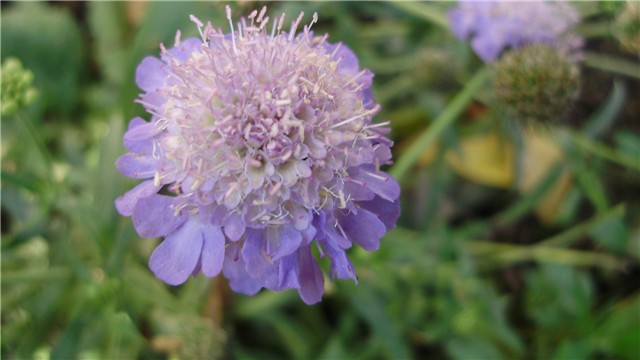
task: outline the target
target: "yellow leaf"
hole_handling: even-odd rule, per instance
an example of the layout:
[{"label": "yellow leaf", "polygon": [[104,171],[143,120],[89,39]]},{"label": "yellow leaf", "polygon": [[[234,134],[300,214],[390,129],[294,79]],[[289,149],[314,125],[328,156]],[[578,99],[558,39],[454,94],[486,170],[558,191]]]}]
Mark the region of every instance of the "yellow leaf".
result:
[{"label": "yellow leaf", "polygon": [[[526,194],[534,189],[547,175],[554,166],[563,160],[562,150],[552,139],[550,134],[535,132],[526,132],[524,135],[524,150],[522,162],[522,175],[518,187],[519,191]],[[541,222],[548,224],[553,223],[557,216],[556,216],[561,207],[572,184],[572,178],[566,169],[553,186],[539,202],[536,207],[535,212]]]},{"label": "yellow leaf", "polygon": [[458,174],[475,182],[485,185],[503,188],[508,188],[513,184],[515,171],[513,146],[509,143],[500,138],[494,133],[483,133],[464,138],[460,146],[460,151],[454,150],[449,150],[445,156],[445,160]]}]

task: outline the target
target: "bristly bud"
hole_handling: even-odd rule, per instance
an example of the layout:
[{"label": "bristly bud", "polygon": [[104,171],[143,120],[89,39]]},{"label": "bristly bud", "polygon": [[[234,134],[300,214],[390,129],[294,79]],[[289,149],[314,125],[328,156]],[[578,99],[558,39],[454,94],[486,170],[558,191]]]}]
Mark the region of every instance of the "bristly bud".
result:
[{"label": "bristly bud", "polygon": [[38,91],[32,85],[34,78],[33,74],[30,70],[24,69],[21,62],[15,58],[8,58],[2,65],[0,72],[1,86],[1,95],[2,99],[1,116],[10,116],[16,113],[19,109],[27,106],[33,103],[38,98]]},{"label": "bristly bud", "polygon": [[[374,101],[371,89],[373,74],[360,66],[354,53],[346,45],[327,43],[327,36],[316,37],[310,29],[318,16],[314,14],[311,24],[300,27],[302,13],[293,22],[289,31],[282,31],[284,17],[270,19],[265,9],[252,12],[234,28],[230,6],[225,8],[231,30],[228,34],[191,16],[201,33],[201,39],[187,39],[162,52],[161,59],[147,56],[136,69],[136,82],[143,91],[138,101],[151,115],[150,123],[138,118],[133,119],[123,140],[129,152],[118,159],[116,166],[125,176],[147,180],[116,200],[116,206],[122,215],[131,216],[137,232],[144,237],[166,237],[151,256],[150,267],[157,277],[172,285],[177,285],[200,273],[211,277],[223,272],[235,291],[252,295],[264,287],[276,291],[295,287],[306,303],[316,303],[322,297],[324,277],[311,251],[316,246],[321,256],[329,255],[331,277],[358,280],[345,251],[356,243],[370,252],[378,248],[380,238],[394,226],[399,213],[399,184],[378,167],[391,162],[388,122],[374,124],[372,119],[381,107]],[[172,196],[159,194],[160,189],[168,189]]]},{"label": "bristly bud", "polygon": [[577,65],[565,54],[554,47],[541,44],[536,44],[509,51],[499,60],[491,65],[491,73],[496,103],[506,114],[510,118],[524,122],[529,125],[548,124],[561,120],[577,97],[579,89],[579,70]]},{"label": "bristly bud", "polygon": [[617,17],[613,26],[613,33],[620,43],[621,49],[640,57],[640,2],[628,1]]}]

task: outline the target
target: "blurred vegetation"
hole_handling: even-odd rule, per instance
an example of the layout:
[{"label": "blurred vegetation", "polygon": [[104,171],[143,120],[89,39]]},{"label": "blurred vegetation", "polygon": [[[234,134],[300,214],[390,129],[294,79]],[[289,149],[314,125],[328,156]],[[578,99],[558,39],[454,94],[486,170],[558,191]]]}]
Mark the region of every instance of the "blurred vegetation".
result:
[{"label": "blurred vegetation", "polygon": [[[2,299],[1,348],[4,359],[170,359],[224,358],[377,359],[381,358],[490,359],[638,359],[640,349],[640,54],[633,52],[630,15],[624,2],[576,3],[584,19],[577,31],[586,38],[579,96],[566,115],[542,130],[521,127],[494,104],[489,72],[465,44],[448,32],[445,13],[452,3],[372,3],[350,2],[270,4],[270,13],[285,11],[290,19],[300,11],[320,14],[315,33],[330,32],[330,42],[343,41],[357,52],[362,65],[376,73],[374,93],[384,109],[378,118],[392,120],[396,163],[390,170],[403,185],[402,214],[398,227],[386,236],[379,251],[370,254],[356,248],[349,253],[359,274],[359,285],[344,281],[328,283],[323,303],[310,307],[303,304],[294,291],[264,292],[252,297],[231,293],[224,279],[200,277],[174,289],[157,280],[147,268],[147,260],[157,241],[138,238],[129,219],[118,216],[112,201],[135,184],[115,171],[114,160],[125,151],[120,141],[128,120],[145,112],[133,102],[139,91],[134,82],[134,69],[144,56],[158,54],[160,41],[171,45],[177,28],[187,37],[198,32],[188,18],[191,13],[225,28],[223,3],[120,2],[2,3]],[[18,61],[33,80],[22,83],[7,75],[4,65]],[[26,100],[9,94],[9,80],[23,92],[30,86],[40,95]],[[244,14],[263,4],[250,2],[234,4],[234,15]],[[3,111],[7,101],[16,98],[15,113]]]}]

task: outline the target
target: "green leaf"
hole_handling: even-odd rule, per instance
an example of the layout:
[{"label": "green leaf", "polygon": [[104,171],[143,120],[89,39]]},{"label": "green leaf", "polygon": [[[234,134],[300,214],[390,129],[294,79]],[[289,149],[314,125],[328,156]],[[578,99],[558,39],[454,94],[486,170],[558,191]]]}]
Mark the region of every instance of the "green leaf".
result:
[{"label": "green leaf", "polygon": [[107,82],[119,85],[123,83],[126,75],[126,56],[125,41],[128,30],[124,15],[124,11],[125,3],[117,2],[87,2],[89,26],[95,42],[95,51],[96,59]]},{"label": "green leaf", "polygon": [[627,89],[621,81],[615,81],[613,87],[612,91],[608,98],[588,120],[583,130],[584,135],[593,138],[597,137],[611,127],[626,102],[627,96]]},{"label": "green leaf", "polygon": [[598,244],[599,244],[606,250],[620,254],[624,253],[627,246],[628,235],[628,231],[624,221],[624,213],[619,213],[614,217],[608,218],[603,222],[598,224],[591,230],[590,234]]},{"label": "green leaf", "polygon": [[403,340],[401,329],[390,316],[380,295],[363,283],[355,291],[349,294],[352,306],[358,312],[365,318],[378,341],[385,345],[389,357],[397,359],[409,359],[409,351]]},{"label": "green leaf", "polygon": [[604,321],[600,325],[592,337],[593,341],[597,343],[598,348],[606,353],[613,358],[630,359],[637,359],[638,353],[638,349],[640,349],[640,319],[638,316],[638,310],[640,307],[640,296],[636,295],[626,300],[620,302],[604,315]]},{"label": "green leaf", "polygon": [[456,338],[447,342],[446,345],[447,352],[452,358],[464,360],[471,359],[505,359],[494,345],[480,338]]}]

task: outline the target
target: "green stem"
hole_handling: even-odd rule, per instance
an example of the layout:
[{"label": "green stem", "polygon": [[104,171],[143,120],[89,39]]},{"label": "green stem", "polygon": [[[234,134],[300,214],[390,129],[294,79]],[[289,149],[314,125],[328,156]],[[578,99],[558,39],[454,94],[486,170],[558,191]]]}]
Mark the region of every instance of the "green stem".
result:
[{"label": "green stem", "polygon": [[564,168],[561,164],[557,164],[552,168],[550,169],[545,177],[529,192],[525,195],[520,197],[518,201],[513,204],[490,219],[489,222],[490,226],[497,227],[505,226],[517,220],[527,214],[536,206],[537,206],[544,197],[553,187],[561,176]]},{"label": "green stem", "polygon": [[634,62],[624,59],[612,57],[613,56],[589,52],[584,52],[584,65],[597,69],[611,72],[617,74],[637,79],[640,79],[640,63]]},{"label": "green stem", "polygon": [[620,204],[607,212],[572,227],[558,234],[531,245],[520,245],[490,242],[474,240],[468,242],[469,249],[475,256],[496,259],[510,263],[515,262],[529,261],[548,262],[579,266],[598,266],[606,268],[620,270],[625,264],[615,256],[601,253],[561,248],[569,246],[575,241],[583,237],[598,226],[614,217],[623,215],[625,210],[625,204]]},{"label": "green stem", "polygon": [[51,155],[47,149],[45,144],[39,135],[29,118],[21,115],[21,113],[17,113],[16,117],[19,123],[23,125],[27,132],[34,142],[44,163],[46,169],[51,175],[51,167],[53,163]]},{"label": "green stem", "polygon": [[588,234],[588,233],[601,224],[606,222],[615,217],[623,215],[625,211],[625,204],[619,204],[605,213],[592,218],[584,222],[574,226],[558,234],[539,242],[536,246],[557,247],[568,246],[573,242]]},{"label": "green stem", "polygon": [[507,244],[476,242],[471,242],[467,245],[474,255],[486,257],[488,262],[490,257],[492,263],[496,260],[508,263],[515,263],[527,261],[531,261],[562,264],[574,266],[595,266],[615,270],[621,270],[624,266],[624,262],[612,255],[595,252],[540,246],[527,246]]},{"label": "green stem", "polygon": [[66,280],[70,275],[69,270],[65,268],[48,268],[46,269],[35,269],[16,271],[3,272],[1,280],[2,284],[17,283],[25,283],[30,282],[43,283],[51,281]]},{"label": "green stem", "polygon": [[398,159],[397,163],[391,168],[390,173],[400,182],[402,182],[410,169],[417,161],[421,155],[458,117],[472,100],[477,92],[482,88],[488,76],[487,68],[482,67],[456,96],[440,115],[434,121],[411,145]]},{"label": "green stem", "polygon": [[444,29],[449,30],[448,20],[445,14],[431,4],[420,2],[398,1],[392,3],[397,7],[404,10],[413,15],[417,15],[421,17],[431,23],[440,27]]},{"label": "green stem", "polygon": [[587,23],[577,26],[575,30],[576,34],[586,38],[607,37],[611,37],[611,25],[610,21],[601,21],[599,22],[591,23]]},{"label": "green stem", "polygon": [[593,154],[623,166],[636,170],[640,170],[640,160],[631,156],[628,156],[613,149],[601,143],[592,140],[585,136],[573,131],[569,131],[565,132],[568,134],[568,138],[576,145],[582,149],[592,153]]}]

